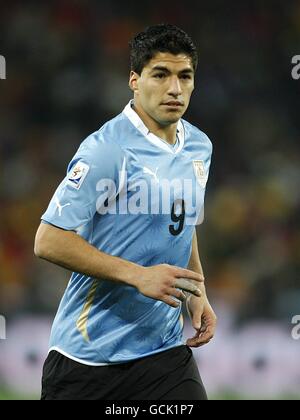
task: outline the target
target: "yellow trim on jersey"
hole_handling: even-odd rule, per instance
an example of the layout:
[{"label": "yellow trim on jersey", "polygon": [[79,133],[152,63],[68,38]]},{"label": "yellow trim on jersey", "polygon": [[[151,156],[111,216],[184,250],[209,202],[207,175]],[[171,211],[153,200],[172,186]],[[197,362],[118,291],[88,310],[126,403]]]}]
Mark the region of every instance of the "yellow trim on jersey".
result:
[{"label": "yellow trim on jersey", "polygon": [[184,318],[182,313],[180,316],[180,322],[182,329],[184,326]]},{"label": "yellow trim on jersey", "polygon": [[76,324],[77,328],[87,342],[91,342],[88,334],[87,326],[89,314],[91,310],[94,300],[99,282],[98,280],[94,280],[94,281],[90,289],[84,306],[81,314]]}]

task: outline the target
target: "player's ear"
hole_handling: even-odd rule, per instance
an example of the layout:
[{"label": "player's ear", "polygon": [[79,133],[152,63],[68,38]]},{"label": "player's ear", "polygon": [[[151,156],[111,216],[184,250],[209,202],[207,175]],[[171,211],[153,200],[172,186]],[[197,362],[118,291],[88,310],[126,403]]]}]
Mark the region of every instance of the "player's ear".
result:
[{"label": "player's ear", "polygon": [[137,82],[140,76],[135,72],[133,71],[132,70],[130,74],[129,85],[130,89],[134,92],[138,91],[138,84]]}]

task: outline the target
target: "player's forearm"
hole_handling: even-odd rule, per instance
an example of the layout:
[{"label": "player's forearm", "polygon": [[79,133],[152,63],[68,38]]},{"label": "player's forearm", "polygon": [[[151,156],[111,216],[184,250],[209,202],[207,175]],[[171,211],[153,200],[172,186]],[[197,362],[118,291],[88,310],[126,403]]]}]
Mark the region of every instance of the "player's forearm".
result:
[{"label": "player's forearm", "polygon": [[83,274],[95,278],[119,282],[132,286],[137,287],[138,281],[144,269],[143,267],[120,258],[103,253],[91,245],[82,238],[73,232],[65,231],[45,224],[41,224],[36,235],[35,248],[35,254],[40,258],[44,259],[69,270]]},{"label": "player's forearm", "polygon": [[[198,243],[197,236],[195,231],[193,238],[192,251],[188,266],[188,269],[202,275],[204,279],[205,278],[202,265],[199,254]],[[199,287],[202,292],[202,293],[206,294],[206,292],[205,283],[203,282]]]}]

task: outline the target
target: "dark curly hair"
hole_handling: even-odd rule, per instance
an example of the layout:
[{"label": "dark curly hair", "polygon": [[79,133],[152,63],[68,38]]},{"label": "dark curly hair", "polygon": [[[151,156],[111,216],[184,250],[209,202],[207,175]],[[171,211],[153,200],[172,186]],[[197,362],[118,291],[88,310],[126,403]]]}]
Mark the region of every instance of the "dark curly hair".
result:
[{"label": "dark curly hair", "polygon": [[168,24],[161,24],[149,27],[144,31],[135,36],[133,40],[129,43],[130,47],[130,52],[131,70],[141,75],[143,69],[152,58],[159,52],[168,52],[175,55],[185,53],[191,57],[194,70],[196,71],[198,63],[198,56],[196,48],[191,38],[181,29],[176,26]]}]

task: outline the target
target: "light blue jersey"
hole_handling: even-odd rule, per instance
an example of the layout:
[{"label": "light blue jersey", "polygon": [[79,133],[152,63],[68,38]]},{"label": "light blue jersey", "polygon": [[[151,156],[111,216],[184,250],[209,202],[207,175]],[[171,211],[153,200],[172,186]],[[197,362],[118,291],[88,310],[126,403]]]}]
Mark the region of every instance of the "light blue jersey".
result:
[{"label": "light blue jersey", "polygon": [[[212,147],[211,142],[205,134],[182,119],[178,122],[177,143],[174,147],[151,133],[133,109],[131,101],[122,113],[84,141],[68,167],[67,175],[58,188],[46,212],[42,217],[43,221],[63,229],[74,231],[99,250],[146,267],[165,263],[187,269],[191,253],[195,225],[203,221],[204,197],[211,159]],[[181,310],[142,295],[134,288],[102,279],[94,279],[78,273],[73,273],[54,322],[51,337],[50,347],[72,359],[85,364],[95,366],[126,362],[160,352],[183,344],[182,338],[183,324]]]}]

